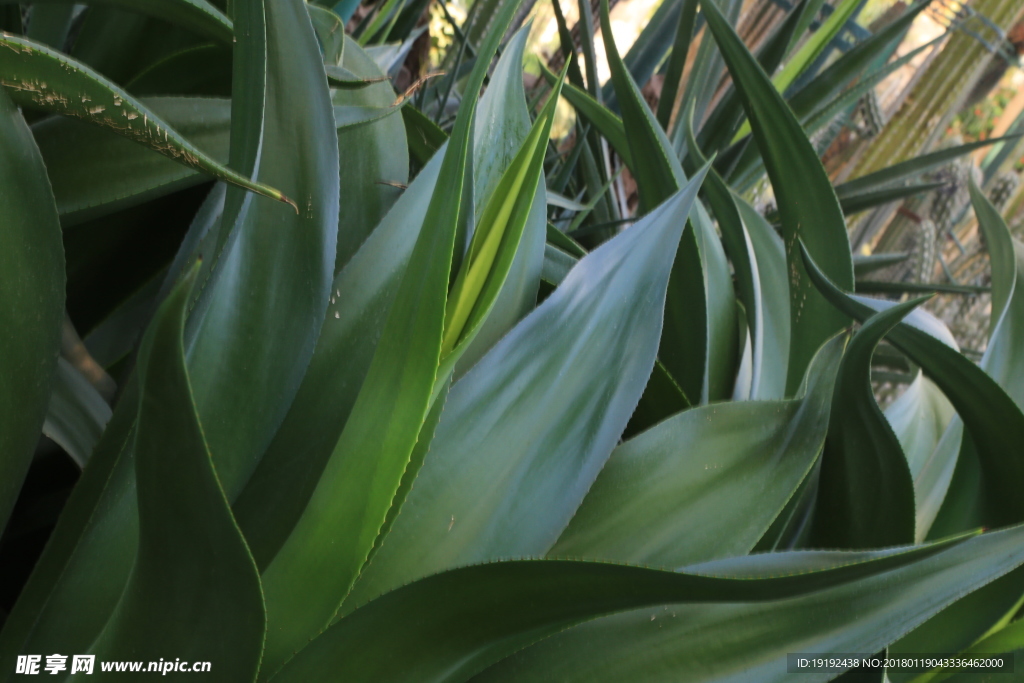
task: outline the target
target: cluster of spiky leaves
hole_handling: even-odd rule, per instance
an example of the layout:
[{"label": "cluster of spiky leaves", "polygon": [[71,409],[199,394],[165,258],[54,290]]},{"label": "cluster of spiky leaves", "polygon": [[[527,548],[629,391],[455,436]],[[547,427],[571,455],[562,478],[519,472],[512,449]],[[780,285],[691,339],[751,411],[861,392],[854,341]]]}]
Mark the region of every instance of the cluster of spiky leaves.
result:
[{"label": "cluster of spiky leaves", "polygon": [[[617,53],[606,1],[598,14],[612,77],[604,88],[582,73],[596,74],[594,17],[582,0],[579,54],[556,3],[566,67],[527,100],[522,75],[527,31],[508,32],[520,9],[514,0],[478,0],[448,59],[449,74],[399,98],[386,79],[416,39],[426,1],[379,2],[350,37],[343,31],[356,3],[321,6],[297,0],[232,0],[226,8],[200,0],[98,0],[77,20],[70,2],[33,2],[27,34],[13,12],[0,42],[0,368],[0,512],[9,548],[34,501],[21,491],[41,430],[84,468],[0,633],[0,680],[13,679],[18,654],[94,653],[100,661],[208,660],[218,681],[763,681],[785,679],[789,652],[1022,652],[1024,585],[1024,352],[1024,250],[979,191],[972,200],[992,255],[992,326],[980,366],[960,354],[947,330],[913,300],[899,303],[852,294],[886,288],[864,276],[893,258],[853,259],[844,215],[932,187],[906,181],[974,147],[942,151],[833,187],[810,140],[908,56],[884,65],[921,5],[811,78],[800,77],[859,4],[846,0],[805,40],[823,0],[803,0],[754,57],[733,31],[739,0],[666,0],[629,55]],[[916,378],[883,414],[871,391],[881,340]],[[547,145],[560,94],[578,116],[572,142],[552,155]],[[766,174],[778,202],[775,226],[742,195]],[[631,218],[610,194],[622,165],[636,181],[639,207]],[[659,67],[666,78],[660,106],[652,112],[638,89]],[[113,412],[92,381],[100,364],[120,381]],[[699,23],[706,27],[685,81],[686,58]],[[723,66],[733,81],[723,97],[713,98]],[[66,308],[86,339],[69,334]]]}]

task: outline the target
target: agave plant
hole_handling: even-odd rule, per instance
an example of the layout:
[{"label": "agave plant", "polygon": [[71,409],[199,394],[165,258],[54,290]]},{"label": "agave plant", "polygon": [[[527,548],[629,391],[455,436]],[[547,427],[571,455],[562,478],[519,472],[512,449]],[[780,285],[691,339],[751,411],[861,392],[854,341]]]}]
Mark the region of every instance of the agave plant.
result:
[{"label": "agave plant", "polygon": [[[0,41],[0,164],[2,323],[3,555],[10,558],[41,525],[54,491],[33,483],[57,471],[52,444],[83,467],[26,581],[8,580],[13,605],[0,633],[0,678],[15,681],[49,664],[63,678],[207,674],[220,681],[777,681],[793,675],[795,653],[978,654],[1024,652],[1024,510],[1022,293],[1024,250],[977,189],[972,201],[992,254],[992,330],[980,365],[968,359],[919,298],[898,302],[854,294],[884,285],[863,276],[893,257],[853,260],[844,215],[931,187],[905,181],[973,147],[945,150],[833,187],[810,140],[894,67],[884,62],[921,6],[814,75],[806,71],[858,5],[846,0],[806,39],[822,2],[804,0],[754,57],[733,30],[739,2],[668,1],[657,29],[622,59],[611,36],[608,2],[598,12],[612,76],[606,91],[581,73],[596,74],[591,6],[581,1],[580,55],[558,9],[566,65],[528,94],[522,78],[529,28],[509,30],[522,15],[517,1],[480,3],[459,32],[446,75],[397,94],[387,79],[412,44],[425,3],[382,2],[345,34],[352,2],[329,8],[296,0],[119,0],[75,14],[67,4],[33,2],[27,31],[15,12]],[[931,664],[862,667],[846,662],[799,679],[976,680]],[[872,391],[872,371],[892,361],[911,371],[912,383],[883,414]],[[571,140],[551,149],[556,104],[564,95],[579,117]],[[768,218],[753,207],[748,191],[768,178],[778,207]],[[622,173],[635,179],[636,215],[609,194]],[[637,86],[660,67],[666,82],[655,112]],[[687,80],[681,79],[698,23],[706,27]],[[61,660],[92,654],[91,673]],[[723,64],[732,85],[715,97]]]}]

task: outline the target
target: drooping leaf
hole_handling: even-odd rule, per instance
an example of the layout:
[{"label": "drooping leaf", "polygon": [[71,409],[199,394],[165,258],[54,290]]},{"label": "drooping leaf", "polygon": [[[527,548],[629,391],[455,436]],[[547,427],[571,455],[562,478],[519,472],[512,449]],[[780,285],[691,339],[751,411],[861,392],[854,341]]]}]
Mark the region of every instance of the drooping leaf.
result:
[{"label": "drooping leaf", "polygon": [[258,573],[221,488],[192,398],[183,345],[183,331],[190,291],[199,269],[193,268],[160,307],[141,345],[139,359],[140,402],[135,439],[139,529],[138,550],[130,579],[122,598],[102,633],[89,650],[102,661],[135,657],[153,661],[173,653],[185,661],[209,661],[223,681],[251,681],[258,668],[266,624]]},{"label": "drooping leaf", "polygon": [[[754,648],[736,648],[741,657],[723,656],[723,650],[704,647],[704,657],[675,656],[678,650],[691,649],[692,638],[666,636],[657,650],[637,646],[642,635],[657,641],[665,624],[651,624],[651,612],[671,623],[669,603],[699,614],[703,603],[746,603],[722,608],[737,613],[730,627],[737,636],[751,636],[741,620],[762,610],[792,604],[788,619],[760,629],[762,673],[756,680],[779,680],[785,671],[785,641],[804,635],[812,616],[823,622],[832,614],[849,620],[849,611],[821,609],[817,604],[823,594],[853,607],[867,601],[850,599],[850,591],[898,587],[902,592],[884,592],[889,601],[876,604],[891,609],[893,602],[931,590],[935,595],[928,608],[896,620],[888,609],[885,622],[867,609],[857,631],[836,629],[823,632],[863,645],[880,641],[910,626],[963,591],[970,590],[1024,562],[1020,528],[941,546],[860,553],[786,553],[721,561],[674,572],[611,564],[554,560],[501,562],[447,571],[390,592],[350,614],[310,644],[274,679],[275,683],[316,680],[336,675],[347,681],[378,681],[406,677],[416,681],[454,683],[469,680],[482,669],[547,636],[537,648],[553,645],[542,664],[511,671],[507,680],[650,680],[683,680],[688,662],[714,663],[717,670],[732,668]],[[559,631],[597,616],[654,605],[642,615],[646,633],[634,627],[595,635],[593,628],[609,623],[601,619],[556,636]],[[590,643],[564,641],[589,629]],[[790,598],[784,603],[758,605],[759,600]],[[684,629],[696,620],[684,618],[675,622]],[[771,658],[765,657],[765,641],[774,646]],[[496,680],[487,672],[475,680]],[[537,650],[532,647],[523,653],[524,659]],[[423,619],[434,626],[424,630]],[[403,656],[385,656],[398,650]]]},{"label": "drooping leaf", "polygon": [[42,45],[8,34],[0,39],[0,82],[16,103],[82,119],[92,124],[102,126],[189,167],[290,205],[298,212],[294,201],[269,185],[253,182],[225,167],[184,138],[143,104],[113,83],[88,67]]},{"label": "drooping leaf", "polygon": [[810,358],[823,341],[845,325],[848,318],[834,310],[807,279],[796,242],[802,239],[827,274],[843,288],[850,289],[853,285],[853,272],[844,218],[830,181],[818,157],[793,114],[713,2],[707,1],[701,4],[710,29],[722,52],[744,104],[776,195],[782,221],[790,285],[791,323],[790,353],[788,367],[787,394],[792,394],[802,377]]},{"label": "drooping leaf", "polygon": [[698,175],[687,187],[640,222],[584,257],[555,292],[505,336],[469,373],[453,386],[430,450],[395,523],[345,603],[344,612],[395,586],[445,568],[493,558],[545,553],[555,542],[613,448],[641,394],[654,361],[666,284],[674,250],[664,248],[678,239],[702,178]]},{"label": "drooping leaf", "polygon": [[[1019,528],[976,537],[915,563],[890,571],[875,573],[799,597],[761,603],[737,601],[729,605],[683,603],[665,600],[666,604],[597,619],[542,640],[472,679],[474,683],[496,683],[548,678],[569,683],[641,680],[656,683],[690,683],[733,680],[766,683],[792,681],[787,662],[789,653],[874,652],[964,594],[1009,571],[1020,561]],[[774,566],[774,573],[800,574],[815,567],[822,568],[843,560],[865,559],[862,570],[894,550],[865,552],[790,552],[762,554],[708,563],[683,570],[714,576],[728,567],[748,568],[742,575],[753,578],[768,575],[762,567]],[[834,680],[835,673],[799,674],[810,681]]]},{"label": "drooping leaf", "polygon": [[925,300],[915,299],[890,308],[869,318],[853,337],[844,357],[838,374],[818,483],[818,491],[811,542],[813,547],[855,549],[891,546],[915,542],[915,505],[913,479],[899,442],[875,401],[870,376],[872,355],[879,341],[911,311]]},{"label": "drooping leaf", "polygon": [[[890,341],[910,357],[945,394],[963,420],[981,461],[990,474],[988,485],[998,494],[988,501],[992,509],[991,524],[1013,523],[1016,518],[1024,518],[1024,501],[1012,493],[1024,474],[1024,464],[1009,456],[1024,436],[1024,416],[1013,400],[987,373],[940,340],[906,323],[901,323],[889,333]],[[870,317],[873,309],[864,303],[845,294],[820,271],[805,248],[801,248],[807,272],[812,282],[830,302],[845,313],[862,321]]]},{"label": "drooping leaf", "polygon": [[[399,485],[431,403],[438,368],[449,277],[478,93],[502,32],[496,28],[481,49],[438,177],[437,188],[422,223],[432,229],[421,232],[398,288],[367,373],[347,421],[302,516],[263,574],[269,620],[279,626],[269,632],[263,670],[267,676],[276,671],[299,647],[329,623],[351,587],[370,552]],[[516,4],[511,2],[497,21],[501,28],[510,23]],[[324,544],[325,533],[333,540]]]},{"label": "drooping leaf", "polygon": [[0,373],[3,377],[0,387],[0,527],[5,526],[27,472],[45,417],[60,347],[65,295],[64,255],[58,218],[44,163],[21,114],[8,96],[0,92],[0,245],[0,290],[4,293],[0,311]]},{"label": "drooping leaf", "polygon": [[846,340],[838,337],[827,343],[809,368],[801,398],[784,401],[738,401],[701,406],[675,415],[617,447],[587,494],[580,507],[550,552],[549,557],[577,557],[664,567],[676,567],[749,552],[810,470],[824,445],[835,378]]}]

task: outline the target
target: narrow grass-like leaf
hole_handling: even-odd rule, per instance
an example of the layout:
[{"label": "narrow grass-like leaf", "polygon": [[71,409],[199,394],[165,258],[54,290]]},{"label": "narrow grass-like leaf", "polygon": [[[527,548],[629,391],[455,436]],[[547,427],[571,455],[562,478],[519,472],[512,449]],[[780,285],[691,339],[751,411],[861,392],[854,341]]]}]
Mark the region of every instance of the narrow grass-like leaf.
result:
[{"label": "narrow grass-like leaf", "polygon": [[782,221],[790,284],[791,322],[792,328],[788,368],[787,395],[795,391],[810,359],[822,342],[845,325],[848,319],[833,309],[807,279],[796,242],[802,239],[828,275],[842,287],[849,289],[853,287],[853,272],[844,218],[830,181],[818,157],[793,114],[713,2],[706,1],[702,3],[709,28],[717,41],[742,98],[777,198]]},{"label": "narrow grass-like leaf", "polygon": [[140,538],[132,574],[122,598],[107,625],[89,651],[102,661],[135,657],[155,661],[172,653],[187,661],[209,661],[222,681],[252,681],[258,668],[266,624],[258,573],[218,480],[192,398],[182,339],[189,294],[198,269],[193,268],[158,310],[140,348],[139,364],[140,400],[135,442]]},{"label": "narrow grass-like leaf", "polygon": [[667,130],[669,125],[687,58],[696,22],[697,0],[683,0],[676,32],[664,78],[662,92],[658,102],[657,119],[663,129]]},{"label": "narrow grass-like leaf", "polygon": [[268,678],[304,643],[329,624],[369,554],[400,483],[430,405],[440,357],[445,304],[477,97],[503,29],[510,22],[517,3],[509,3],[480,51],[438,178],[437,188],[422,223],[432,229],[420,233],[392,305],[364,381],[349,418],[301,518],[264,573],[269,620],[278,625],[269,632],[263,671]]},{"label": "narrow grass-like leaf", "polygon": [[931,183],[917,183],[907,184],[866,191],[840,197],[840,204],[844,214],[848,216],[869,209],[901,199],[935,190],[945,186],[946,182],[933,182]]},{"label": "narrow grass-like leaf", "polygon": [[678,239],[701,179],[699,175],[683,190],[644,219],[582,259],[555,292],[505,336],[472,370],[453,386],[430,452],[391,530],[346,601],[345,612],[388,589],[445,568],[500,557],[543,554],[555,542],[615,445],[639,398],[654,362],[666,285],[674,251],[666,246]]},{"label": "narrow grass-like leaf", "polygon": [[1010,135],[1002,137],[966,143],[919,156],[843,183],[835,187],[836,194],[842,200],[848,200],[869,191],[882,189],[898,181],[918,175],[946,164],[977,149],[994,144],[1018,139],[1021,135]]},{"label": "narrow grass-like leaf", "polygon": [[46,47],[12,35],[3,35],[0,41],[0,83],[17,103],[81,119],[112,130],[129,139],[146,146],[182,164],[252,191],[291,205],[297,213],[298,207],[293,200],[270,186],[252,181],[222,165],[183,137],[143,104],[113,83],[86,66]]},{"label": "narrow grass-like leaf", "polygon": [[846,340],[838,337],[825,344],[808,371],[802,397],[786,401],[738,401],[703,406],[679,413],[616,448],[559,540],[549,553],[549,557],[577,557],[664,567],[675,567],[750,552],[815,463],[825,440],[834,383]]},{"label": "narrow grass-like leaf", "polygon": [[20,112],[8,96],[0,92],[0,244],[0,289],[3,293],[3,304],[0,308],[0,373],[3,377],[0,388],[0,528],[5,526],[27,472],[45,417],[60,347],[65,295],[64,253],[57,213],[42,157]]},{"label": "narrow grass-like leaf", "polygon": [[860,549],[914,543],[915,505],[913,479],[899,442],[875,401],[870,376],[872,355],[879,341],[911,311],[926,299],[915,299],[890,308],[869,318],[853,337],[844,357],[838,374],[818,483],[818,492],[811,543],[815,547],[850,549]]}]

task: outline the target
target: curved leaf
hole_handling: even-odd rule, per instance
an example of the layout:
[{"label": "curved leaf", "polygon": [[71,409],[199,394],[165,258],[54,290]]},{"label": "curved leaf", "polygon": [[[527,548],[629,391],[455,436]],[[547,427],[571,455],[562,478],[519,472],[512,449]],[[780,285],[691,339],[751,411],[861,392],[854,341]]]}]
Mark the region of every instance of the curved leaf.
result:
[{"label": "curved leaf", "polygon": [[870,377],[872,356],[879,341],[910,312],[926,299],[916,299],[894,306],[869,318],[853,337],[843,359],[837,379],[827,437],[819,475],[817,501],[810,543],[816,547],[851,549],[883,547],[914,542],[915,505],[913,479],[899,442],[875,401]]},{"label": "curved leaf", "polygon": [[77,118],[110,129],[127,138],[152,149],[186,166],[271,198],[289,204],[298,212],[296,203],[277,190],[265,184],[253,182],[225,167],[184,138],[138,100],[88,67],[46,47],[12,35],[3,35],[0,39],[0,83],[17,103]]},{"label": "curved leaf", "polygon": [[[904,616],[901,624],[889,627],[889,633],[912,624],[959,592],[974,588],[1024,562],[1020,528],[947,545],[859,554],[825,553],[831,568],[815,567],[816,557],[805,563],[793,557],[785,568],[773,566],[771,555],[697,566],[688,571],[672,572],[620,565],[558,560],[501,562],[457,569],[432,576],[395,590],[355,611],[310,644],[273,680],[278,683],[336,678],[347,681],[409,680],[452,683],[466,681],[483,668],[540,639],[596,616],[665,603],[734,603],[786,598],[808,611],[805,603],[824,591],[894,585],[915,596],[931,587],[936,597],[916,613]],[[620,643],[602,638],[604,650],[589,650],[587,662],[577,648],[560,648],[562,659],[549,662],[550,667],[521,671],[515,680],[653,680],[649,669],[637,677],[639,660],[646,657],[661,673],[660,680],[681,680],[666,658],[651,655],[687,647],[686,638],[668,640],[659,648],[620,649],[623,641],[631,641],[620,630]],[[629,660],[635,673],[629,674],[604,654],[613,651]],[[721,650],[711,649],[720,668],[732,662]],[[783,635],[778,625],[766,630],[769,637]],[[802,624],[791,616],[788,624]]]},{"label": "curved leaf", "polygon": [[0,385],[0,529],[5,526],[27,472],[45,417],[60,348],[65,293],[64,256],[59,222],[43,161],[20,112],[8,96],[0,92],[0,216],[0,290],[4,293],[0,310],[0,374],[4,378]]},{"label": "curved leaf", "polygon": [[172,654],[186,661],[209,661],[221,681],[251,681],[258,668],[266,624],[258,573],[231,512],[215,471],[191,395],[182,337],[189,294],[198,270],[193,268],[159,308],[140,346],[139,363],[140,401],[135,441],[139,528],[139,543],[131,578],[109,622],[89,651],[102,661],[132,658],[154,661]]},{"label": "curved leaf", "polygon": [[[472,679],[474,683],[493,683],[532,680],[555,680],[567,683],[596,683],[638,680],[653,683],[690,683],[720,681],[753,681],[771,683],[795,680],[787,665],[788,653],[875,652],[965,593],[985,585],[1021,562],[1020,528],[978,536],[909,565],[883,572],[868,571],[875,558],[890,556],[893,551],[855,552],[791,552],[756,555],[695,566],[683,571],[716,575],[716,566],[749,566],[754,575],[747,581],[754,589],[774,564],[774,573],[791,572],[794,582],[810,576],[842,558],[864,558],[862,576],[805,595],[782,599],[781,592],[773,592],[774,601],[759,603],[736,600],[737,604],[702,604],[665,600],[666,604],[598,619],[542,640]],[[836,673],[800,674],[800,680],[825,681],[834,679]]]},{"label": "curved leaf", "polygon": [[837,337],[826,344],[809,367],[802,398],[785,401],[745,401],[721,403],[687,410],[660,423],[616,448],[568,525],[548,555],[552,557],[577,557],[667,567],[676,567],[749,552],[760,539],[815,463],[825,439],[835,378],[846,340]]},{"label": "curved leaf", "polygon": [[481,560],[546,552],[555,542],[611,452],[639,398],[654,362],[664,296],[673,250],[664,248],[677,240],[702,178],[698,178],[643,220],[584,257],[551,296],[507,334],[469,373],[453,386],[428,455],[391,530],[346,601],[346,611],[388,589],[437,570]]},{"label": "curved leaf", "polygon": [[[1024,499],[1014,494],[1024,473],[1024,463],[1008,456],[1024,438],[1024,415],[1013,401],[991,377],[952,348],[933,336],[902,322],[889,333],[890,341],[915,361],[946,395],[964,422],[981,461],[991,474],[990,485],[999,495],[990,500],[993,523],[1013,523],[1015,519],[1024,518]],[[830,302],[845,313],[862,321],[870,317],[872,308],[844,293],[820,271],[801,243],[801,251],[809,278]]]},{"label": "curved leaf", "polygon": [[785,102],[712,1],[705,0],[702,4],[708,25],[717,42],[743,101],[777,198],[782,221],[790,285],[791,321],[792,327],[788,368],[787,395],[796,389],[813,354],[823,341],[846,325],[847,318],[833,309],[807,279],[796,242],[802,239],[830,278],[846,289],[853,288],[853,273],[845,222],[830,181],[806,135]]}]

